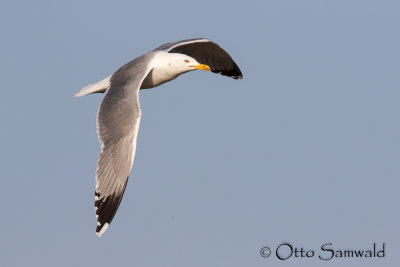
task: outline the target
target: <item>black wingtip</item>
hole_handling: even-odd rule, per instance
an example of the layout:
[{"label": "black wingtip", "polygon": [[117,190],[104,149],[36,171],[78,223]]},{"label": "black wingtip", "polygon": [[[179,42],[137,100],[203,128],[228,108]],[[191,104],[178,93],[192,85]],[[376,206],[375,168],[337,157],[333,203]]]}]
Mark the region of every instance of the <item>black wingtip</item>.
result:
[{"label": "black wingtip", "polygon": [[95,206],[97,221],[96,234],[100,237],[106,230],[113,219],[123,197],[127,182],[129,177],[128,177],[123,187],[116,191],[117,192],[108,196],[103,196],[97,191],[95,191]]}]

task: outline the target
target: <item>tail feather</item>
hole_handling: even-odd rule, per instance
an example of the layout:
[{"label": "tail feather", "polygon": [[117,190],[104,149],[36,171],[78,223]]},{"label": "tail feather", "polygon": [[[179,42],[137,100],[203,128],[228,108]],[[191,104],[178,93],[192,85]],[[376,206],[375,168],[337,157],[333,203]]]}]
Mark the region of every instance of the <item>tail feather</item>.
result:
[{"label": "tail feather", "polygon": [[74,97],[78,97],[89,94],[96,93],[103,93],[108,89],[110,82],[111,75],[106,78],[96,83],[91,84],[84,87],[76,94],[75,93]]}]

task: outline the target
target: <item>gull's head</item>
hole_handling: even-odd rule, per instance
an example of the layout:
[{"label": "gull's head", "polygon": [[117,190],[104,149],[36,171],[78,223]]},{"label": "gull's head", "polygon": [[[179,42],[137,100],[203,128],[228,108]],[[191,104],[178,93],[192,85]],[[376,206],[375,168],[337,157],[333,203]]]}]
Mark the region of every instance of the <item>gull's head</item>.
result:
[{"label": "gull's head", "polygon": [[179,53],[167,53],[163,51],[159,51],[153,58],[151,63],[152,71],[152,75],[148,76],[143,82],[141,88],[151,88],[157,86],[174,79],[180,75],[184,73],[198,69],[206,71],[210,71],[210,67],[204,64],[199,63],[193,58],[189,56]]},{"label": "gull's head", "polygon": [[202,64],[198,62],[193,58],[189,56],[183,54],[177,53],[169,53],[170,56],[168,61],[169,67],[174,69],[176,72],[183,73],[190,71],[196,70],[197,69],[206,71],[210,71],[210,67],[208,65]]}]

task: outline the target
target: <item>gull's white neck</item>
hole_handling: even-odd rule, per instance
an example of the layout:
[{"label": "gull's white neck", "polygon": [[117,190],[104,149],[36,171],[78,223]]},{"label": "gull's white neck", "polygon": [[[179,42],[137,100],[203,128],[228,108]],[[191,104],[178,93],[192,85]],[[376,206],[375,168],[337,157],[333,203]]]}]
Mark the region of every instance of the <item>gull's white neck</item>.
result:
[{"label": "gull's white neck", "polygon": [[151,64],[152,70],[145,79],[142,84],[141,89],[153,88],[176,78],[181,74],[191,70],[189,69],[185,69],[181,68],[178,64],[177,54],[164,52],[165,51],[160,51],[155,54],[150,64]]}]

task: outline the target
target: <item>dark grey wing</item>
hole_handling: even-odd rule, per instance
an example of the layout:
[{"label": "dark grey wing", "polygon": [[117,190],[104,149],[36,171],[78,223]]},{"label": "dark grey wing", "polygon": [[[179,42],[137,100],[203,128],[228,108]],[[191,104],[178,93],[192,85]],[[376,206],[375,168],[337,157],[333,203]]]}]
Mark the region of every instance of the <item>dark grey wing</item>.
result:
[{"label": "dark grey wing", "polygon": [[96,235],[101,236],[111,222],[118,208],[124,193],[127,182],[133,163],[136,147],[136,143],[141,114],[139,102],[139,90],[142,83],[145,78],[150,71],[150,61],[152,57],[149,53],[130,62],[122,67],[112,75],[109,88],[106,92],[100,105],[97,116],[97,132],[99,140],[101,144],[101,149],[98,161],[96,175],[95,207],[96,211],[97,222]]},{"label": "dark grey wing", "polygon": [[207,39],[202,38],[198,39],[194,39],[184,40],[172,43],[168,43],[161,46],[154,50],[161,50],[166,51],[170,53],[180,53],[185,54],[195,59],[200,63],[210,66],[212,72],[217,73],[237,79],[242,79],[243,76],[238,66],[227,52],[217,44]]}]

